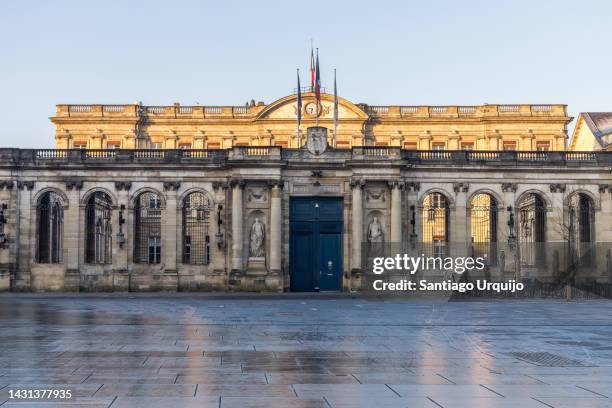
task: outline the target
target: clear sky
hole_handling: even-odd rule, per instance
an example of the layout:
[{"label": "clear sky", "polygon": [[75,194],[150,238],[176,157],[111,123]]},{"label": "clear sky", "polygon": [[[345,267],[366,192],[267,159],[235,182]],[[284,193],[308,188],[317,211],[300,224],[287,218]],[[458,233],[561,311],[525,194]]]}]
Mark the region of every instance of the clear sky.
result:
[{"label": "clear sky", "polygon": [[302,83],[306,84],[311,37],[319,48],[323,87],[332,85],[333,68],[337,68],[339,94],[352,101],[372,104],[435,105],[497,103],[566,103],[572,116],[581,111],[612,111],[612,41],[610,35],[612,1],[491,1],[400,1],[287,1],[250,0],[246,1],[82,1],[73,1],[5,1],[0,7],[0,147],[52,147],[54,132],[48,117],[53,115],[56,103],[132,103],[139,100],[148,105],[181,104],[240,105],[251,98],[269,103],[290,93],[295,86],[295,68],[302,69]]}]

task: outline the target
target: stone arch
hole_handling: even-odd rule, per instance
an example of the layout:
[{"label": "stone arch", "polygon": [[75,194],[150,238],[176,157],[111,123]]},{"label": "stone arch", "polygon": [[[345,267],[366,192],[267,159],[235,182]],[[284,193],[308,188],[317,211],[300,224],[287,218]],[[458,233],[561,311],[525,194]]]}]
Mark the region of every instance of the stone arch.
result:
[{"label": "stone arch", "polygon": [[37,206],[40,200],[46,193],[51,192],[58,194],[61,198],[63,202],[63,207],[64,209],[68,208],[69,204],[69,200],[65,192],[59,188],[53,187],[45,187],[36,192],[32,198],[31,206],[35,209]]},{"label": "stone arch", "polygon": [[166,198],[165,194],[154,188],[150,187],[142,187],[134,192],[130,197],[129,204],[130,202],[130,209],[135,209],[136,201],[141,194],[148,192],[157,194],[160,198],[161,202],[161,209],[164,209],[166,206]]},{"label": "stone arch", "polygon": [[548,212],[552,209],[552,199],[546,193],[541,190],[537,189],[528,189],[521,192],[515,200],[514,207],[517,208],[519,203],[521,203],[525,198],[531,194],[535,194],[539,196],[543,201]]},{"label": "stone arch", "polygon": [[584,194],[586,196],[591,200],[591,204],[593,205],[593,209],[596,210],[600,209],[600,201],[598,197],[591,191],[581,188],[577,188],[568,193],[564,200],[564,208],[567,208],[571,199],[576,195],[580,194]]},{"label": "stone arch", "polygon": [[184,205],[184,201],[186,197],[193,193],[201,193],[207,196],[211,203],[211,208],[214,208],[216,203],[214,199],[214,195],[209,191],[203,188],[199,187],[194,187],[188,189],[181,193],[177,200],[177,209],[182,210]]},{"label": "stone arch", "polygon": [[110,197],[112,205],[117,205],[118,200],[115,194],[108,189],[103,187],[93,187],[85,192],[82,196],[80,201],[80,205],[86,205],[88,201],[94,193],[98,192],[102,192],[106,194]]},{"label": "stone arch", "polygon": [[501,195],[497,192],[491,189],[485,188],[479,188],[471,193],[467,198],[466,207],[468,210],[471,208],[474,197],[480,194],[487,194],[491,196],[495,201],[498,207],[499,212],[500,211],[505,208],[506,203],[504,201]]},{"label": "stone arch", "polygon": [[427,190],[422,193],[419,197],[418,202],[419,208],[423,208],[423,204],[425,197],[426,197],[430,194],[435,193],[440,193],[446,198],[449,208],[453,208],[455,204],[455,202],[451,193],[446,190],[442,188],[440,188],[434,187]]}]

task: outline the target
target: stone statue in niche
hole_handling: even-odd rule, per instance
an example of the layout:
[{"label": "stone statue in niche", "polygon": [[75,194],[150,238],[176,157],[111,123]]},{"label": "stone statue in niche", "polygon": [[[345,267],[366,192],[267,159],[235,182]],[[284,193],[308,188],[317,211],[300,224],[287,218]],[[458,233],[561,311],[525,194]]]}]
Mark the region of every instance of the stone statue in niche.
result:
[{"label": "stone statue in niche", "polygon": [[249,256],[255,258],[265,258],[265,228],[264,224],[259,221],[259,218],[256,218],[251,227],[250,234]]},{"label": "stone statue in niche", "polygon": [[378,217],[374,217],[370,223],[368,229],[367,236],[368,242],[373,243],[380,243],[384,242],[384,234],[382,226],[378,219]]}]

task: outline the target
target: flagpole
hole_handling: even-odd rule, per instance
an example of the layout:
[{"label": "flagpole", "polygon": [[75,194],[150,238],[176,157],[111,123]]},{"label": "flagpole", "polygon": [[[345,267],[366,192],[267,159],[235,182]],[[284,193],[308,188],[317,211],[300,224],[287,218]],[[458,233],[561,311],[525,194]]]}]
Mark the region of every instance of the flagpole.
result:
[{"label": "flagpole", "polygon": [[299,72],[299,67],[297,70],[297,128],[296,132],[297,146],[299,149],[301,146],[301,137],[300,133],[301,113],[302,106],[301,93],[300,83]]},{"label": "flagpole", "polygon": [[336,70],[334,67],[334,128],[333,147],[336,148],[337,146],[337,134],[338,114],[338,98],[337,94],[336,75]]}]

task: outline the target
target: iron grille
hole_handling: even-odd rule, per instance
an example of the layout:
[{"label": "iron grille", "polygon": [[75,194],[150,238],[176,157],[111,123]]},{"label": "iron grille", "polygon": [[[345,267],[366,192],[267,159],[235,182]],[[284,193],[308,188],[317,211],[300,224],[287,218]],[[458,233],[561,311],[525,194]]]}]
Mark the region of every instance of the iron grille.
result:
[{"label": "iron grille", "polygon": [[134,254],[134,262],[141,263],[157,264],[161,262],[161,202],[160,198],[156,193],[150,192],[144,192],[136,199],[135,214],[135,231]]},{"label": "iron grille", "polygon": [[471,203],[471,238],[474,257],[481,257],[485,259],[485,262],[492,266],[497,265],[497,221],[498,207],[495,199],[490,194],[482,193],[474,196]]},{"label": "iron grille", "polygon": [[210,211],[212,202],[206,194],[199,192],[194,192],[185,197],[183,205],[183,263],[188,264],[202,264],[206,265],[210,263],[210,244],[209,225]]},{"label": "iron grille", "polygon": [[439,257],[445,256],[447,249],[447,245],[449,233],[449,208],[448,201],[444,195],[440,193],[431,193],[424,198],[423,205],[423,247],[425,255]]},{"label": "iron grille", "polygon": [[518,204],[519,210],[519,231],[520,257],[521,265],[528,266],[541,266],[545,264],[545,254],[544,250],[545,234],[546,210],[543,199],[538,194],[529,194]]},{"label": "iron grille", "polygon": [[112,244],[112,227],[111,222],[112,206],[112,202],[109,196],[103,192],[96,192],[88,199],[86,207],[86,262],[92,264],[110,264],[112,258],[111,254]]},{"label": "iron grille", "polygon": [[54,192],[47,192],[40,198],[37,208],[38,229],[37,262],[42,263],[62,263],[63,239],[63,202],[60,196]]}]

